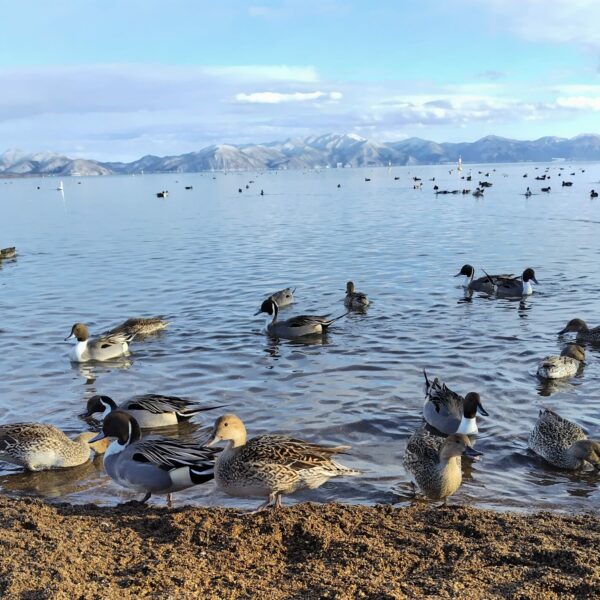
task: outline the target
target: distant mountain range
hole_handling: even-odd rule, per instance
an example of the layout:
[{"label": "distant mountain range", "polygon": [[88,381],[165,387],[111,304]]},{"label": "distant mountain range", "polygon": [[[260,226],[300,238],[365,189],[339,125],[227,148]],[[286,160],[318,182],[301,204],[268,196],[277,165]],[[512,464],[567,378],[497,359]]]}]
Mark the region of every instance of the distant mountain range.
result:
[{"label": "distant mountain range", "polygon": [[411,138],[396,142],[380,143],[352,134],[326,135],[255,145],[212,145],[195,152],[174,156],[163,157],[148,155],[130,163],[108,162],[70,158],[53,152],[29,154],[11,149],[0,156],[0,176],[54,175],[59,176],[77,176],[223,170],[304,169],[320,168],[388,166],[455,163],[461,155],[463,163],[491,163],[536,161],[547,162],[554,159],[577,160],[600,160],[600,136],[591,134],[581,135],[570,139],[555,137],[544,137],[534,141],[522,141],[493,136],[487,136],[473,143],[437,143],[417,138]]}]

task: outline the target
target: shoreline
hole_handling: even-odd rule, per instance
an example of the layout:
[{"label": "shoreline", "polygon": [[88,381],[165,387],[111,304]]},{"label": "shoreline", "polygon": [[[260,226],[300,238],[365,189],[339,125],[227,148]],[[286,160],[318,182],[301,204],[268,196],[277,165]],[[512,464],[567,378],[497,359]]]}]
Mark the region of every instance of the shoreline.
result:
[{"label": "shoreline", "polygon": [[339,600],[362,598],[388,600],[402,598],[600,598],[600,517],[590,514],[568,515],[545,512],[524,515],[458,506],[436,508],[429,504],[405,507],[302,503],[253,515],[223,508],[143,506],[136,502],[112,507],[47,503],[38,499],[20,499],[0,495],[0,597],[5,598],[176,598],[237,599],[263,596],[268,600],[328,598]]}]

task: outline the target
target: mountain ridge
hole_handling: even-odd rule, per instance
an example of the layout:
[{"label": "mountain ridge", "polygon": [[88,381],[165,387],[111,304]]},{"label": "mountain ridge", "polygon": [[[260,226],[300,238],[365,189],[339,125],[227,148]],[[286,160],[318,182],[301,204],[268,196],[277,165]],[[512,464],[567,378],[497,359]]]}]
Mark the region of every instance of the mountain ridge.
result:
[{"label": "mountain ridge", "polygon": [[146,155],[130,163],[71,158],[58,153],[48,152],[26,153],[12,148],[0,155],[0,176],[54,175],[59,176],[78,176],[149,173],[192,172],[219,170],[244,170],[395,166],[456,163],[460,155],[464,163],[543,162],[559,158],[567,160],[600,160],[600,135],[587,133],[568,138],[545,136],[535,140],[516,140],[493,135],[485,136],[473,142],[436,142],[415,137],[389,142],[378,142],[353,134],[335,134],[330,133],[261,144],[214,144],[192,152],[171,156]]}]

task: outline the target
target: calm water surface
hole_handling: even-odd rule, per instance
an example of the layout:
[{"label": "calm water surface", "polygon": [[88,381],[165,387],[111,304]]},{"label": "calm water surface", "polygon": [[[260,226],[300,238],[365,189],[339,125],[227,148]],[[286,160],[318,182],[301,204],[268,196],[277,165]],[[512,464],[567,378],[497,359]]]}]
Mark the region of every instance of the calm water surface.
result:
[{"label": "calm water surface", "polygon": [[[572,511],[596,509],[600,498],[598,474],[570,474],[550,468],[527,451],[527,438],[541,406],[551,407],[585,427],[593,437],[600,438],[600,351],[591,349],[582,375],[548,389],[534,377],[539,359],[562,348],[556,332],[577,315],[593,325],[600,323],[598,263],[600,251],[600,202],[589,198],[590,188],[600,188],[600,164],[552,165],[547,183],[533,180],[546,166],[512,165],[474,167],[473,180],[484,179],[477,171],[489,172],[493,185],[482,198],[432,194],[432,176],[443,190],[472,186],[444,167],[264,173],[169,175],[64,179],[64,196],[56,191],[57,179],[0,180],[0,246],[17,245],[19,257],[0,266],[0,422],[34,420],[52,423],[72,434],[88,427],[79,416],[90,396],[102,392],[121,402],[133,394],[152,392],[188,396],[208,404],[225,404],[244,419],[250,435],[276,431],[334,444],[349,443],[354,448],[344,462],[365,472],[364,478],[331,481],[318,490],[294,497],[324,502],[337,499],[353,503],[408,503],[409,478],[400,464],[406,441],[422,419],[423,367],[459,392],[478,391],[491,417],[480,420],[482,461],[466,467],[466,480],[454,500],[479,506],[521,510],[548,508]],[[265,295],[288,285],[296,288],[297,304],[282,312],[284,317],[307,312],[342,314],[345,283],[350,278],[373,299],[367,313],[342,318],[320,344],[273,341],[264,332],[264,318],[252,317]],[[25,474],[9,465],[0,464],[0,489],[11,494],[36,494],[76,502],[118,503],[134,496],[105,477],[100,460],[69,471]],[[173,320],[168,332],[144,343],[133,343],[131,356],[117,363],[75,366],[67,360],[71,344],[63,341],[75,321],[87,322],[93,334],[101,332],[129,316],[164,314]],[[532,265],[540,282],[533,297],[521,302],[476,296],[467,303],[453,276],[465,262],[492,272],[519,272]],[[257,503],[228,499],[208,485],[179,493],[180,502],[250,506]],[[216,415],[207,414],[205,419],[174,434],[202,436]],[[527,184],[534,191],[551,184],[552,193],[523,197]],[[423,190],[412,189],[414,175],[423,177]],[[169,189],[168,199],[156,199],[155,191]],[[560,187],[561,179],[574,181],[573,187]]]}]

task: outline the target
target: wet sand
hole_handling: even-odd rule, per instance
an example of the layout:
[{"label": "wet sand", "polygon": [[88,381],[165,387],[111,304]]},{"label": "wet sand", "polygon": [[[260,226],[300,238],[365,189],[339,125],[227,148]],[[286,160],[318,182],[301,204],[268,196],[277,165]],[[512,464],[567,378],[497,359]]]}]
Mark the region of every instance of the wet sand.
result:
[{"label": "wet sand", "polygon": [[591,515],[563,516],[547,513],[524,516],[453,506],[439,509],[426,504],[406,508],[303,504],[249,516],[230,509],[183,507],[170,510],[158,505],[142,506],[135,504],[107,507],[88,505],[52,505],[36,500],[0,497],[0,597],[8,599],[83,598],[198,598],[327,599],[466,598],[600,598],[600,518]]}]

